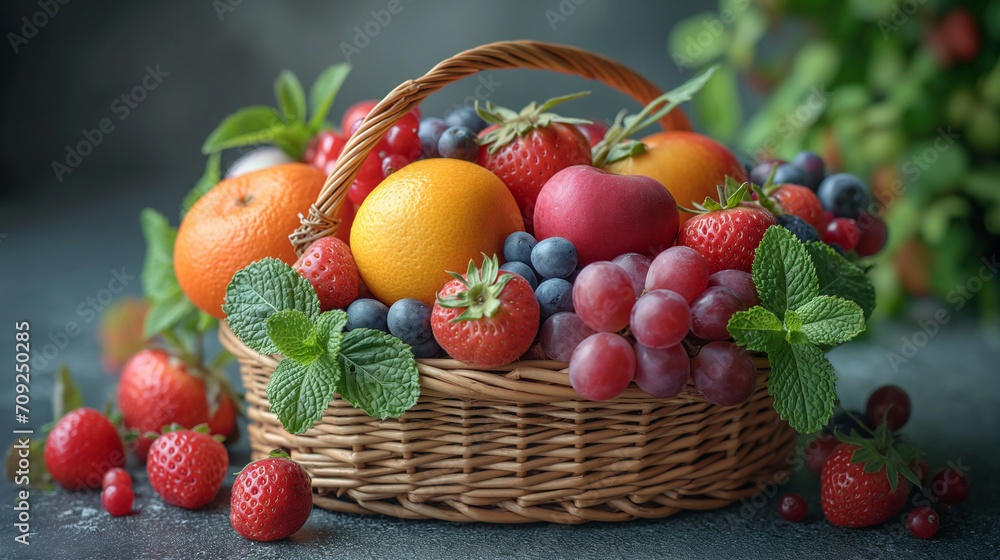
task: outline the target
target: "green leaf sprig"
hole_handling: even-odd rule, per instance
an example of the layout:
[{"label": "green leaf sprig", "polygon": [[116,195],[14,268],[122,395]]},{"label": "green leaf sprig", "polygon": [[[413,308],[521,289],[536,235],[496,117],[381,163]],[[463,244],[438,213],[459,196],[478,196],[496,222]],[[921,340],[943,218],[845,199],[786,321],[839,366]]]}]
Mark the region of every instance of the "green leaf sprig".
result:
[{"label": "green leaf sprig", "polygon": [[916,486],[921,487],[920,479],[913,471],[910,464],[922,454],[918,448],[902,441],[897,441],[893,433],[889,431],[886,419],[887,410],[882,420],[873,431],[865,428],[869,432],[871,437],[867,437],[852,429],[849,435],[841,433],[835,434],[840,441],[858,446],[850,458],[851,463],[863,464],[863,473],[876,473],[884,468],[890,486],[890,490],[895,492],[898,482],[898,478],[900,474]]},{"label": "green leaf sprig", "polygon": [[268,383],[266,393],[271,409],[288,432],[301,433],[311,428],[336,394],[376,418],[398,417],[415,404],[419,395],[418,370],[410,347],[395,337],[381,331],[361,328],[345,332],[347,314],[339,309],[321,313],[319,299],[311,285],[289,265],[277,259],[267,258],[249,265],[237,273],[228,286],[223,310],[234,333],[244,344],[260,353],[283,355]]},{"label": "green leaf sprig", "polygon": [[864,331],[866,318],[874,307],[874,290],[862,271],[825,245],[815,242],[803,243],[787,230],[773,225],[766,232],[756,252],[752,270],[761,305],[735,314],[729,321],[728,330],[737,343],[753,351],[766,353],[771,363],[769,390],[780,417],[801,433],[810,433],[821,429],[832,415],[836,396],[834,371],[823,350],[853,338]]}]

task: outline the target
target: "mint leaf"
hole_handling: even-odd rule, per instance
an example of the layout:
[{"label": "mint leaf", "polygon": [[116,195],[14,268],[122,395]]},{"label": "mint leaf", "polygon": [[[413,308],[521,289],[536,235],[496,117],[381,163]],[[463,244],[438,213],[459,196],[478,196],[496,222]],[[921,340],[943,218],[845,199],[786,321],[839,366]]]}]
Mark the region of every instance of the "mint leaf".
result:
[{"label": "mint leaf", "polygon": [[53,419],[57,421],[68,412],[77,408],[83,406],[83,398],[82,394],[72,378],[68,366],[62,364],[59,368],[55,383],[53,403],[53,408],[54,414]]},{"label": "mint leaf", "polygon": [[157,211],[147,207],[140,214],[140,223],[146,243],[146,253],[141,276],[141,281],[145,296],[151,299],[166,298],[173,294],[173,287],[179,288],[174,271],[173,260],[173,251],[176,234],[176,228],[171,227],[165,217]]},{"label": "mint leaf", "polygon": [[780,319],[784,319],[786,310],[794,309],[816,296],[819,292],[816,273],[809,256],[802,244],[791,232],[779,226],[771,226],[765,233],[757,249],[752,270],[753,281],[757,289],[763,306],[772,312]]},{"label": "mint leaf", "polygon": [[317,130],[322,126],[339,90],[351,69],[350,64],[342,63],[327,67],[317,78],[311,88],[309,97],[311,114],[309,124],[312,129]]},{"label": "mint leaf", "polygon": [[819,294],[838,297],[856,302],[861,308],[866,319],[870,317],[876,305],[876,298],[873,285],[862,269],[850,262],[827,245],[819,242],[809,242],[805,247],[813,263],[818,280]]},{"label": "mint leaf", "polygon": [[833,405],[836,397],[835,386],[836,380],[833,367],[818,347],[811,345],[790,344],[783,342],[769,349],[768,355],[771,365],[771,371],[769,377],[769,392],[774,398],[774,406],[780,417],[801,433],[812,433],[822,428],[833,414]]},{"label": "mint leaf", "polygon": [[306,115],[306,104],[305,93],[301,84],[295,74],[286,69],[281,71],[276,79],[274,86],[277,103],[285,118],[289,122],[304,122]]},{"label": "mint leaf", "polygon": [[342,369],[342,376],[337,389],[341,396],[373,417],[384,419],[388,417],[398,417],[415,404],[420,393],[417,366],[409,347],[397,338],[378,330],[360,328],[345,332],[337,359]]},{"label": "mint leaf", "polygon": [[281,354],[304,365],[309,365],[324,353],[325,349],[317,343],[317,329],[313,322],[301,311],[293,310],[276,311],[267,321],[266,328],[268,337]]},{"label": "mint leaf", "polygon": [[194,204],[196,202],[217,184],[221,181],[221,170],[220,166],[221,154],[217,153],[213,153],[208,158],[204,172],[195,185],[188,193],[183,200],[181,210],[181,217],[182,219]]},{"label": "mint leaf", "polygon": [[727,326],[729,333],[733,336],[737,343],[744,346],[753,351],[766,352],[772,347],[781,343],[785,339],[784,326],[779,318],[762,306],[756,306],[748,310],[735,313],[731,318]]},{"label": "mint leaf", "polygon": [[817,296],[794,311],[801,321],[801,330],[811,343],[818,345],[833,345],[850,340],[862,332],[865,328],[865,320],[861,309],[855,302],[829,296]]},{"label": "mint leaf", "polygon": [[321,313],[316,323],[317,331],[326,336],[342,333],[348,322],[348,314],[343,311],[337,309]]},{"label": "mint leaf", "polygon": [[227,321],[234,334],[246,345],[262,354],[272,354],[280,351],[268,338],[266,324],[270,317],[279,311],[292,310],[300,311],[312,321],[320,315],[319,299],[310,283],[287,264],[275,258],[266,258],[249,265],[236,273],[227,288],[226,297],[222,309],[227,316]]},{"label": "mint leaf", "polygon": [[274,108],[263,106],[252,106],[239,110],[225,118],[213,132],[209,134],[202,147],[202,152],[207,155],[237,146],[267,143],[285,125],[281,117]]},{"label": "mint leaf", "polygon": [[304,365],[288,357],[282,358],[267,384],[266,393],[271,412],[275,413],[285,429],[291,433],[301,433],[311,428],[315,422],[321,418],[323,412],[335,395],[340,378],[340,367],[330,353],[325,353],[308,365]]}]

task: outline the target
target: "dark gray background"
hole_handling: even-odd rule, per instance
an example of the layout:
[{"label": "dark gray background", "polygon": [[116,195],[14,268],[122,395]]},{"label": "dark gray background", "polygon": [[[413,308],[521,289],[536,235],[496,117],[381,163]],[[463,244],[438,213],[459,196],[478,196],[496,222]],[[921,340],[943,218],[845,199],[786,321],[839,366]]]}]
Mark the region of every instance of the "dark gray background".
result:
[{"label": "dark gray background", "polygon": [[[34,348],[57,345],[56,357],[33,369],[30,427],[37,428],[51,419],[52,376],[58,363],[70,364],[90,406],[104,406],[115,380],[102,371],[88,299],[99,298],[117,272],[130,277],[124,293],[139,294],[138,274],[144,249],[138,225],[138,210],[151,205],[176,219],[177,205],[204,167],[199,148],[207,133],[230,111],[250,104],[273,104],[272,80],[283,67],[293,69],[307,86],[323,67],[344,60],[340,42],[349,41],[389,2],[270,2],[245,0],[220,18],[212,2],[110,2],[71,0],[14,54],[8,40],[3,43],[0,172],[0,370],[13,363],[13,321],[31,321]],[[740,504],[717,512],[683,514],[668,520],[578,527],[462,525],[349,516],[315,510],[305,530],[289,541],[270,545],[247,542],[230,529],[227,518],[228,483],[209,511],[189,512],[162,505],[135,466],[138,514],[114,521],[101,512],[97,493],[33,493],[33,548],[13,548],[17,557],[47,558],[218,557],[492,557],[848,558],[998,558],[997,463],[1000,459],[999,390],[992,373],[1000,355],[1000,329],[971,322],[951,307],[931,302],[925,311],[876,328],[875,337],[833,351],[843,401],[858,409],[872,388],[893,381],[912,394],[915,416],[905,431],[925,447],[933,470],[957,459],[969,467],[974,491],[965,505],[942,513],[946,524],[934,541],[919,541],[898,531],[898,526],[861,530],[836,529],[821,519],[816,478],[800,471],[790,486],[807,496],[812,510],[806,524],[791,525],[778,520],[774,496],[744,519]],[[715,3],[560,1],[475,2],[402,0],[403,9],[351,62],[356,66],[332,110],[333,121],[355,100],[382,96],[401,81],[417,76],[450,54],[493,40],[529,38],[581,46],[621,60],[666,88],[686,78],[671,62],[665,44],[672,23]],[[528,101],[593,87],[594,95],[568,105],[576,115],[609,118],[628,102],[618,92],[574,78],[527,71],[495,72],[500,86],[490,99],[517,108]],[[915,319],[932,315],[941,308],[952,317],[898,373],[891,369],[887,355],[920,331]],[[74,171],[58,181],[50,166],[105,118],[112,118],[115,128]],[[170,74],[122,121],[111,107],[115,99],[140,84],[148,64]],[[440,114],[475,91],[476,81],[467,79],[429,98],[424,114]],[[40,10],[38,2],[16,1],[0,5],[5,38]],[[10,389],[0,388],[0,440],[6,444],[14,410]],[[0,514],[3,557],[11,555],[9,511]],[[249,457],[245,440],[231,449],[231,464],[242,465]],[[574,8],[553,30],[545,11],[558,11]],[[3,483],[0,503],[13,503],[13,486]],[[82,328],[78,335],[62,337],[70,321]]]}]

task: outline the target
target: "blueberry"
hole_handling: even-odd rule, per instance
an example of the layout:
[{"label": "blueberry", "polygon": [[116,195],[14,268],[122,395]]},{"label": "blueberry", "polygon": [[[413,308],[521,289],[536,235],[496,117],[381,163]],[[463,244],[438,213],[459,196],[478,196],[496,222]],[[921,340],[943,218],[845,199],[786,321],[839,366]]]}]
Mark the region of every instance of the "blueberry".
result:
[{"label": "blueberry", "polygon": [[450,127],[444,120],[436,117],[429,117],[421,121],[418,131],[418,135],[422,144],[421,158],[433,158],[440,157],[438,150],[438,144],[441,134]]},{"label": "blueberry", "polygon": [[826,171],[824,161],[819,155],[814,152],[808,151],[801,151],[792,160],[791,164],[803,171],[806,177],[806,181],[800,184],[809,188],[815,192],[825,176]]},{"label": "blueberry", "polygon": [[470,105],[466,105],[455,110],[446,115],[444,120],[450,126],[460,126],[468,128],[477,133],[486,127],[487,123],[478,115],[474,107]]},{"label": "blueberry", "polygon": [[867,208],[870,196],[868,188],[858,177],[847,173],[838,173],[826,177],[820,185],[817,194],[818,198],[825,209],[833,212],[837,217],[856,218],[861,211]]},{"label": "blueberry", "polygon": [[531,252],[538,242],[530,233],[518,231],[509,235],[505,241],[503,249],[504,259],[508,262],[515,261],[523,263],[527,265],[531,265]]},{"label": "blueberry", "polygon": [[582,268],[578,266],[570,276],[566,277],[566,280],[573,284],[575,284],[575,280],[582,270]]},{"label": "blueberry", "polygon": [[551,278],[540,283],[535,291],[535,295],[540,307],[540,318],[542,322],[552,315],[558,312],[569,311],[573,311],[573,306],[572,295],[573,287],[571,283],[564,279],[558,278]]},{"label": "blueberry", "polygon": [[807,180],[807,175],[802,169],[790,164],[783,164],[778,166],[775,171],[772,183],[778,185],[789,184],[800,185],[804,185]]},{"label": "blueberry", "polygon": [[356,328],[367,328],[379,330],[385,332],[389,332],[387,317],[389,309],[386,305],[377,300],[366,298],[362,298],[356,300],[350,304],[346,311],[348,315],[348,319],[346,330],[350,331]]},{"label": "blueberry", "polygon": [[387,316],[387,323],[390,333],[411,346],[416,346],[428,340],[432,335],[432,330],[430,322],[432,309],[426,303],[412,298],[406,298],[396,302],[389,308]]},{"label": "blueberry", "polygon": [[512,273],[522,277],[528,282],[532,290],[535,290],[538,286],[538,280],[533,270],[527,265],[518,261],[509,261],[499,267],[501,271]]},{"label": "blueberry", "polygon": [[477,160],[479,153],[479,148],[476,133],[470,129],[465,127],[454,127],[454,126],[444,131],[439,139],[437,147],[440,157],[458,159],[473,162]]},{"label": "blueberry", "polygon": [[415,358],[440,358],[445,356],[445,352],[434,338],[432,337],[419,344],[412,345],[411,350]]},{"label": "blueberry", "polygon": [[578,256],[575,246],[565,238],[557,237],[551,237],[538,242],[531,252],[531,263],[534,269],[544,278],[566,278],[574,272],[578,263]]},{"label": "blueberry", "polygon": [[803,219],[798,216],[786,213],[776,217],[777,224],[793,233],[797,238],[803,242],[820,241],[819,235],[815,228]]},{"label": "blueberry", "polygon": [[780,160],[769,159],[758,164],[750,171],[749,179],[753,183],[761,186],[765,184],[776,164],[779,165],[786,163],[784,161]]}]

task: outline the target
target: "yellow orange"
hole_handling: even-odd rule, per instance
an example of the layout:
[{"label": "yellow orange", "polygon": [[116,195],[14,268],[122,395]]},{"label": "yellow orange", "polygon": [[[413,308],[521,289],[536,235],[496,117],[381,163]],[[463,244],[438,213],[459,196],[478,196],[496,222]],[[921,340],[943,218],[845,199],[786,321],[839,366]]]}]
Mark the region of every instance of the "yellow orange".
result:
[{"label": "yellow orange", "polygon": [[299,225],[299,213],[305,214],[316,200],[326,177],[321,171],[304,164],[290,163],[260,170],[222,181],[195,203],[181,222],[174,247],[174,265],[177,278],[183,291],[198,308],[220,319],[224,317],[222,309],[226,289],[234,274],[251,263],[266,257],[276,258],[293,265],[297,257],[288,237]]},{"label": "yellow orange", "polygon": [[362,279],[376,298],[389,305],[400,299],[413,298],[432,304],[438,291],[451,278],[446,271],[465,272],[471,258],[481,265],[483,254],[502,256],[503,243],[510,233],[524,229],[520,212],[514,198],[501,180],[484,168],[472,163],[455,159],[428,159],[412,163],[386,178],[365,200],[358,210],[351,229],[350,245]]}]

